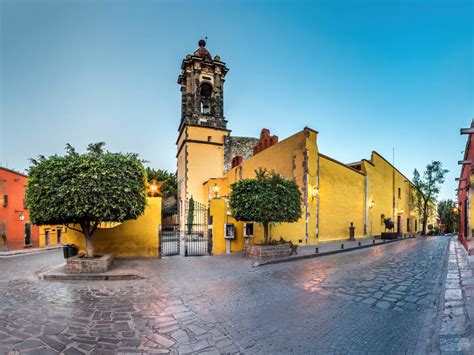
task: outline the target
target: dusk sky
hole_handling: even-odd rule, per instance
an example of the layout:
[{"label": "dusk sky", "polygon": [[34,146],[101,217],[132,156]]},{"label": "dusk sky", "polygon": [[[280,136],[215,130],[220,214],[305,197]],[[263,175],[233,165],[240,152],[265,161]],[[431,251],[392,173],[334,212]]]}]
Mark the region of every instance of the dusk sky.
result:
[{"label": "dusk sky", "polygon": [[28,158],[40,155],[63,154],[65,144],[70,143],[82,152],[89,142],[105,141],[110,151],[136,152],[154,168],[176,170],[176,142],[180,113],[180,91],[176,82],[182,59],[197,48],[198,39],[208,36],[207,47],[213,56],[218,53],[230,69],[225,84],[225,115],[234,136],[257,136],[264,126],[283,139],[309,126],[319,132],[318,140],[320,152],[346,163],[369,157],[373,149],[390,161],[395,147],[395,165],[411,179],[414,168],[423,169],[431,160],[440,160],[450,171],[440,197],[454,198],[459,167],[456,162],[461,159],[467,137],[458,135],[460,128],[469,126],[474,114],[474,10],[472,1],[356,1],[168,1],[23,1],[1,0],[1,78],[0,165],[23,171],[29,166]]}]

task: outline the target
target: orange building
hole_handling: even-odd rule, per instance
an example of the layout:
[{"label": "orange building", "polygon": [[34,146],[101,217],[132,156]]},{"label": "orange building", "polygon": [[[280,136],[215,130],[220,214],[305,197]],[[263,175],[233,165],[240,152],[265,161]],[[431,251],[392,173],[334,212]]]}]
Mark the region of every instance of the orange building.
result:
[{"label": "orange building", "polygon": [[37,226],[33,226],[29,219],[28,211],[25,205],[25,190],[27,182],[27,176],[18,172],[6,168],[0,167],[0,250],[15,250],[30,247],[39,247],[39,230]]}]

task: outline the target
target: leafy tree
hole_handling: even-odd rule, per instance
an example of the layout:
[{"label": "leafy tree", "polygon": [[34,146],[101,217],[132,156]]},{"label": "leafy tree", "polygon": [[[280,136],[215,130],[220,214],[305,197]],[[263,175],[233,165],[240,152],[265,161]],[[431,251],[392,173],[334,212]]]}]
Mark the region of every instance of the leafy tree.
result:
[{"label": "leafy tree", "polygon": [[160,169],[155,170],[155,169],[148,167],[146,169],[148,184],[157,183],[159,190],[156,194],[165,198],[173,197],[177,198],[177,181],[175,173],[171,173],[166,170]]},{"label": "leafy tree", "polygon": [[229,197],[232,214],[237,220],[250,222],[255,221],[263,224],[264,228],[264,243],[268,245],[269,239],[269,223],[291,222],[295,222],[302,216],[301,199],[301,193],[296,182],[293,180],[287,179],[273,171],[269,172],[263,169],[256,170],[256,178],[252,179],[243,179],[231,185],[232,190]]},{"label": "leafy tree", "polygon": [[191,197],[188,203],[189,203],[188,207],[187,216],[187,225],[188,235],[190,235],[191,234],[194,221],[194,213],[195,205],[193,197],[191,195]]},{"label": "leafy tree", "polygon": [[415,186],[415,193],[417,201],[416,204],[419,214],[422,215],[422,235],[426,235],[427,222],[430,215],[430,210],[435,202],[440,191],[441,185],[444,183],[445,177],[449,170],[443,169],[441,161],[434,161],[427,165],[425,170],[421,176],[417,169],[415,169],[413,175],[413,183]]},{"label": "leafy tree", "polygon": [[64,225],[83,234],[86,240],[87,256],[93,257],[93,251],[92,240],[94,233],[101,222],[121,222],[137,218],[143,213],[146,204],[145,191],[145,170],[140,160],[136,154],[112,153],[104,150],[105,143],[102,142],[88,145],[86,154],[78,154],[72,146],[66,145],[66,155],[62,156],[55,155],[48,158],[42,156],[37,160],[31,159],[32,164],[29,169],[29,176],[27,189],[26,200],[32,222],[37,225],[60,224]]},{"label": "leafy tree", "polygon": [[458,221],[458,212],[456,204],[453,200],[447,199],[439,202],[437,210],[441,223],[444,227],[444,232],[449,233],[454,232],[457,227]]}]

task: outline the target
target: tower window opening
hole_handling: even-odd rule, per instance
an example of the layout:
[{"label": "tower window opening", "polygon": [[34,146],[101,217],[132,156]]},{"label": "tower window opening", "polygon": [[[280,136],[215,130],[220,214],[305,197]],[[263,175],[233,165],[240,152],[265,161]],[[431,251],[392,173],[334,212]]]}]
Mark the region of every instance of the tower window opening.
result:
[{"label": "tower window opening", "polygon": [[209,100],[201,100],[201,105],[200,109],[201,113],[206,114],[210,114],[210,107]]}]

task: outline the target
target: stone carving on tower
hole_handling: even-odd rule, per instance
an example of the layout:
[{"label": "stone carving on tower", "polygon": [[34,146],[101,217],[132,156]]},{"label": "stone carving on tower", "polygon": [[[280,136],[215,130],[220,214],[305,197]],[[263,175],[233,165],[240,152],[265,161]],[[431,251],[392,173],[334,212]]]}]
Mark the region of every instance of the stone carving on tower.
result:
[{"label": "stone carving on tower", "polygon": [[203,40],[199,40],[199,47],[192,55],[188,54],[182,63],[181,72],[178,78],[178,83],[181,87],[181,120],[179,130],[181,131],[184,125],[193,125],[209,127],[220,129],[227,129],[227,122],[224,117],[223,108],[224,82],[228,69],[224,63],[220,61],[220,57],[216,55],[213,59],[206,47],[206,42]]}]

